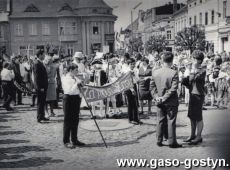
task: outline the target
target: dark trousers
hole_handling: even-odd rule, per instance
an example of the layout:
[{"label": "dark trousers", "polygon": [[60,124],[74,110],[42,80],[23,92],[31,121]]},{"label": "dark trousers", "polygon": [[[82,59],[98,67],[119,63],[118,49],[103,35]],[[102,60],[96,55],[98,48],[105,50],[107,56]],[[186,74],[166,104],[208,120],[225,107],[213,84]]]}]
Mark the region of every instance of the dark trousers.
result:
[{"label": "dark trousers", "polygon": [[131,90],[127,90],[126,92],[125,90],[125,94],[127,98],[128,111],[128,115],[129,121],[134,121],[138,122],[139,120],[138,111],[138,107],[137,96],[132,93]]},{"label": "dark trousers", "polygon": [[13,101],[18,104],[21,104],[22,102],[22,92],[20,90],[19,91],[15,85],[14,85],[13,89],[14,88],[13,92],[14,90],[13,97]]},{"label": "dark trousers", "polygon": [[46,96],[46,90],[44,91],[37,90],[37,120],[41,120],[45,118],[45,112]]},{"label": "dark trousers", "polygon": [[162,108],[157,107],[157,117],[158,121],[157,128],[157,142],[161,142],[163,141],[163,137],[168,131],[168,141],[169,145],[172,145],[177,143],[176,138],[176,120],[177,116],[178,108],[177,106],[166,106],[164,107],[160,107]]},{"label": "dark trousers", "polygon": [[7,108],[11,107],[10,106],[11,101],[13,100],[14,92],[12,89],[14,88],[14,85],[12,81],[2,81],[2,86],[4,94],[3,99],[4,97],[4,102],[3,106]]},{"label": "dark trousers", "polygon": [[80,109],[81,99],[79,95],[64,95],[63,98],[63,103],[64,119],[63,136],[63,143],[65,144],[70,142],[70,134],[71,136],[71,140],[74,145],[77,141],[77,134],[79,121],[79,117]]}]

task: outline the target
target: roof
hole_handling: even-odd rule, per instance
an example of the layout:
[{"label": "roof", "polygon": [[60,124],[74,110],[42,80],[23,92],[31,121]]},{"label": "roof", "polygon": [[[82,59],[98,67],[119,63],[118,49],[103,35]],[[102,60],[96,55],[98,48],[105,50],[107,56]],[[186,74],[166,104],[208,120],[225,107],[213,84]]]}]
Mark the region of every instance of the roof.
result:
[{"label": "roof", "polygon": [[[173,14],[173,7],[174,9],[173,4],[167,4],[163,6],[156,7],[156,15],[162,15]],[[178,4],[177,5],[177,10],[178,10],[185,5],[181,3],[180,3]]]},{"label": "roof", "polygon": [[138,17],[133,23],[133,25],[131,24],[128,25],[126,29],[131,30],[133,29],[133,33],[134,32],[138,30]]},{"label": "roof", "polygon": [[188,6],[186,4],[185,6],[178,10],[172,15],[175,16],[176,16],[184,12],[187,12],[188,10]]},{"label": "roof", "polygon": [[[12,13],[10,16],[11,18],[34,17],[38,18],[47,17],[68,16],[75,16],[79,15],[81,16],[82,15],[76,12],[79,8],[94,8],[92,7],[99,8],[105,8],[112,9],[102,0],[12,0]],[[114,17],[112,14],[110,15]]]},{"label": "roof", "polygon": [[113,9],[102,0],[79,0],[79,4],[78,4],[77,8],[90,8],[88,7],[93,8],[93,7],[96,8],[94,7],[102,8],[106,8]]}]

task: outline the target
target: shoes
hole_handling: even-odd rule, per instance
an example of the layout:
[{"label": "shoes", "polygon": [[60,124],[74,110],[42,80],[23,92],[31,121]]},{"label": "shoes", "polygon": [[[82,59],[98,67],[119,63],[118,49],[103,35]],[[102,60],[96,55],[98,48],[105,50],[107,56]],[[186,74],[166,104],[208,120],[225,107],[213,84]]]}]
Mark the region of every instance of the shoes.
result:
[{"label": "shoes", "polygon": [[50,117],[56,117],[56,115],[53,111],[49,116]]},{"label": "shoes", "polygon": [[190,142],[196,138],[196,136],[192,136],[194,137],[190,137],[182,141],[185,142],[187,142],[185,143]]},{"label": "shoes", "polygon": [[140,114],[138,115],[144,115],[144,112],[142,111],[138,113]]},{"label": "shoes", "polygon": [[64,144],[65,147],[70,149],[74,149],[76,147],[74,145],[70,143],[68,143]]},{"label": "shoes", "polygon": [[173,144],[169,145],[169,148],[181,148],[183,146],[181,144],[175,143],[177,144]]},{"label": "shoes", "polygon": [[138,122],[140,126],[142,124],[144,123],[141,121]]},{"label": "shoes", "polygon": [[58,106],[52,108],[56,109],[62,109],[62,107]]},{"label": "shoes", "polygon": [[157,142],[157,146],[161,147],[165,145],[162,144],[162,142]]},{"label": "shoes", "polygon": [[201,138],[199,139],[195,139],[193,140],[189,143],[187,144],[192,145],[198,145],[198,144],[203,142],[203,139]]},{"label": "shoes", "polygon": [[38,123],[42,123],[42,121],[49,121],[51,119],[47,118],[41,118],[43,119],[38,119],[37,121]]},{"label": "shoes", "polygon": [[29,106],[33,107],[36,105],[32,104]]},{"label": "shoes", "polygon": [[41,120],[45,121],[49,121],[51,119],[47,118],[42,118]]},{"label": "shoes", "polygon": [[85,143],[78,141],[72,145],[76,146],[85,146]]},{"label": "shoes", "polygon": [[135,125],[139,125],[139,122],[135,121],[130,121],[130,123]]},{"label": "shoes", "polygon": [[207,110],[207,108],[203,107],[202,110]]},{"label": "shoes", "polygon": [[6,107],[6,110],[9,111],[13,111],[14,109],[10,107]]},{"label": "shoes", "polygon": [[24,105],[24,103],[19,103],[16,105]]}]

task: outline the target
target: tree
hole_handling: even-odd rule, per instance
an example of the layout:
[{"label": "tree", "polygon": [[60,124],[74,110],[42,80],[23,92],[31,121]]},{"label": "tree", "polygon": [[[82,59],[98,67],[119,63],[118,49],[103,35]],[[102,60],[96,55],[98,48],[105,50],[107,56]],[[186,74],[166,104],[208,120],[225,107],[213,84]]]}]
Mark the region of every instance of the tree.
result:
[{"label": "tree", "polygon": [[151,36],[147,42],[146,41],[145,48],[148,53],[151,53],[153,51],[157,51],[159,53],[166,49],[167,44],[168,46],[168,41],[167,41],[165,36],[161,35],[155,35]]},{"label": "tree", "polygon": [[133,52],[139,52],[143,49],[142,45],[143,46],[142,38],[140,37],[136,38],[130,38],[129,40],[129,44],[128,45],[129,49]]},{"label": "tree", "polygon": [[190,50],[191,54],[195,49],[198,49],[204,51],[205,49],[205,43],[206,45],[205,37],[205,33],[203,27],[202,27],[195,25],[195,26],[184,28],[182,31],[178,32],[176,37],[175,38],[175,45],[177,48],[181,48],[183,50]]}]

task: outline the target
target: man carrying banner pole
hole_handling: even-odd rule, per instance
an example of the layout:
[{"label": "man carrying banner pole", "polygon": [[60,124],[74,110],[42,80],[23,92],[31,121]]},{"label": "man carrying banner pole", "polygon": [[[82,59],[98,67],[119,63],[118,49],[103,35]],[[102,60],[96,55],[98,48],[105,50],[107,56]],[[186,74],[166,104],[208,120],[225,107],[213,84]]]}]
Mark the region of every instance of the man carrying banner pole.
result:
[{"label": "man carrying banner pole", "polygon": [[[71,148],[71,149],[76,147],[77,146],[84,146],[85,144],[79,141],[77,137],[77,134],[79,122],[79,118],[81,99],[80,94],[81,92],[84,98],[84,94],[81,91],[81,81],[78,77],[77,79],[78,71],[78,66],[75,64],[70,64],[67,68],[67,74],[63,76],[62,77],[62,87],[64,92],[63,101],[64,120],[63,137],[63,142],[66,148]],[[97,127],[102,137],[104,143],[106,147],[108,147],[107,146],[99,128],[95,120],[94,120]],[[71,136],[71,142],[73,143],[70,143],[70,134]],[[90,110],[90,111],[92,115],[92,111]]]}]

